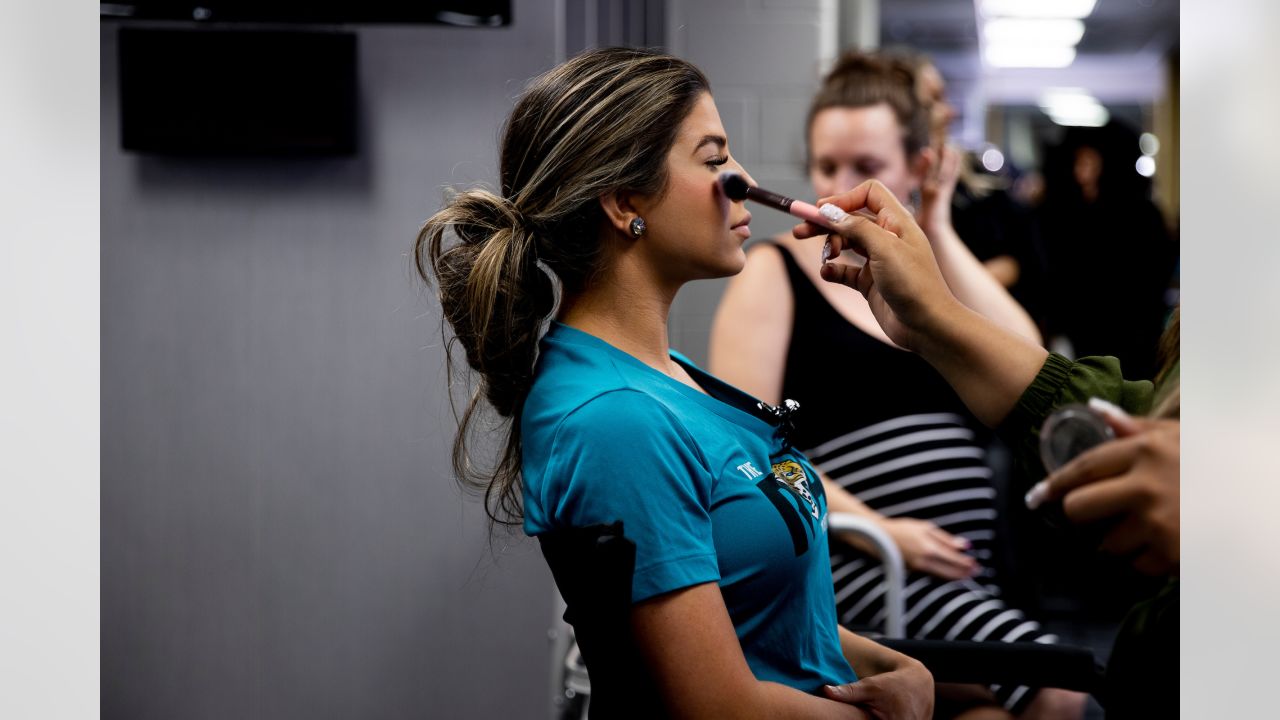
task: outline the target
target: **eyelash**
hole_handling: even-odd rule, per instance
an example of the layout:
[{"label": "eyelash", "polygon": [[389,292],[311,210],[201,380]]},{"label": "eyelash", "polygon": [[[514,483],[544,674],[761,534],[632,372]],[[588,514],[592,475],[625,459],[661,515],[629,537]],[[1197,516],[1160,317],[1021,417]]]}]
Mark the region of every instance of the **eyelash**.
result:
[{"label": "eyelash", "polygon": [[728,155],[710,159],[705,164],[709,166],[716,167],[726,164],[728,160]]}]

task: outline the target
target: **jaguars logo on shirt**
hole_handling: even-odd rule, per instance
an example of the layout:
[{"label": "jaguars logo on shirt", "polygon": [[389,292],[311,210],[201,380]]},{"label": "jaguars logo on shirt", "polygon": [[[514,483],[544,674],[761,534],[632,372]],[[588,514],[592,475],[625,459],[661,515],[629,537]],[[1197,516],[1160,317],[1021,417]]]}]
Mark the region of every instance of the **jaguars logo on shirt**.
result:
[{"label": "jaguars logo on shirt", "polygon": [[777,511],[784,522],[790,535],[796,556],[801,556],[809,550],[811,539],[821,539],[826,529],[826,516],[821,505],[824,494],[820,483],[812,484],[802,463],[793,457],[785,457],[769,463],[772,472],[765,474],[757,470],[748,462],[737,467],[749,480],[756,480],[756,486]]},{"label": "jaguars logo on shirt", "polygon": [[797,461],[786,459],[772,465],[772,470],[778,482],[784,484],[796,493],[807,505],[811,516],[816,519],[821,519],[819,508],[810,490],[810,482],[802,466]]}]

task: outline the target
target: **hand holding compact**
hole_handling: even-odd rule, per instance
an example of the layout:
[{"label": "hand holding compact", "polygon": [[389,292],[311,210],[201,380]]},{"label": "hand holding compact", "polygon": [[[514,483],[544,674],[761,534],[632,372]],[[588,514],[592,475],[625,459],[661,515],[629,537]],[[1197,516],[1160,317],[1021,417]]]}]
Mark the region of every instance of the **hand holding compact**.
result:
[{"label": "hand holding compact", "polygon": [[1180,421],[1166,419],[1156,420],[1132,418],[1095,400],[1090,405],[1101,410],[1118,438],[1083,453],[1035,486],[1027,495],[1027,505],[1033,509],[1046,501],[1061,498],[1065,515],[1073,522],[1084,524],[1109,523],[1100,547],[1103,551],[1132,558],[1135,569],[1150,575],[1175,575],[1180,567]]}]

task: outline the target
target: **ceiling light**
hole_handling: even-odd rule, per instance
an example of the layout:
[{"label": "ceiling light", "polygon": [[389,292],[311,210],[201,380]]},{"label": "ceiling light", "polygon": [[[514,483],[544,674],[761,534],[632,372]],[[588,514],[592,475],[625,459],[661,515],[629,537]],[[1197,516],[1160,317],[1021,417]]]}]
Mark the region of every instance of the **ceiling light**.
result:
[{"label": "ceiling light", "polygon": [[1068,18],[1081,19],[1090,15],[1094,8],[1097,0],[982,0],[980,7],[983,14],[990,17],[996,16],[1026,18]]},{"label": "ceiling light", "polygon": [[1040,97],[1039,104],[1041,108],[1065,108],[1098,105],[1098,101],[1085,88],[1073,87],[1048,88]]},{"label": "ceiling light", "polygon": [[1136,172],[1144,177],[1152,177],[1156,170],[1156,163],[1153,157],[1144,155],[1137,159],[1135,166]]},{"label": "ceiling light", "polygon": [[989,43],[983,47],[983,57],[986,64],[995,67],[1031,67],[1044,68],[1067,67],[1074,61],[1076,52],[1074,47],[1064,46],[1042,46],[1015,44],[1014,45]]},{"label": "ceiling light", "polygon": [[1109,119],[1109,112],[1101,105],[1090,108],[1067,111],[1061,111],[1045,110],[1051,119],[1056,125],[1067,126],[1098,127],[1105,126]]},{"label": "ceiling light", "polygon": [[1139,139],[1139,145],[1143,155],[1154,156],[1159,152],[1160,144],[1158,138],[1153,134],[1148,132],[1141,135]]},{"label": "ceiling light", "polygon": [[983,28],[984,38],[991,44],[1015,45],[1073,46],[1080,42],[1085,30],[1084,23],[1076,19],[1023,19],[995,18],[986,21]]},{"label": "ceiling light", "polygon": [[1086,91],[1080,88],[1052,88],[1044,93],[1040,100],[1040,107],[1057,124],[1067,126],[1090,126],[1095,127],[1105,125],[1109,118],[1109,113],[1099,102]]}]

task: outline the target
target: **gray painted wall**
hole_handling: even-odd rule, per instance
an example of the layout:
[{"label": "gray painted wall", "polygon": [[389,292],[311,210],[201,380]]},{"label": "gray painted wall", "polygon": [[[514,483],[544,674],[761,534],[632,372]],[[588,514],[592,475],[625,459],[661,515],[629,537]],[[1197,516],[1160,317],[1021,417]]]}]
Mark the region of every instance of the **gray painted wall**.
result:
[{"label": "gray painted wall", "polygon": [[525,79],[555,63],[556,18],[521,6],[514,27],[496,30],[387,27],[359,28],[362,150],[358,158],[268,162],[170,160],[121,153],[118,137],[115,23],[103,23],[101,37],[102,484],[101,505],[102,716],[106,718],[545,718],[547,643],[553,584],[536,547],[522,537],[498,538],[491,556],[479,506],[462,500],[451,478],[447,450],[453,424],[446,405],[438,311],[412,278],[407,253],[418,224],[439,206],[443,184],[495,181],[497,130]]},{"label": "gray painted wall", "polygon": [[[762,187],[796,198],[815,199],[805,168],[804,131],[809,102],[837,53],[838,11],[836,0],[669,0],[666,10],[668,46],[671,52],[699,66],[709,79],[733,155]],[[718,279],[693,282],[683,287],[671,310],[670,335],[672,345],[705,367],[713,316],[728,280]],[[779,234],[789,234],[795,223],[790,216],[759,206],[752,206],[752,243]]]},{"label": "gray painted wall", "polygon": [[[417,225],[439,206],[444,184],[495,183],[499,125],[526,79],[555,63],[558,41],[571,45],[547,3],[517,6],[516,26],[498,30],[375,27],[359,29],[362,149],[357,158],[267,162],[196,161],[137,156],[118,149],[115,24],[102,28],[102,709],[105,718],[544,718],[553,584],[535,545],[518,534],[498,537],[490,554],[480,507],[462,499],[450,476],[448,449],[453,426],[446,399],[438,309],[413,278],[407,254]],[[764,186],[806,198],[811,192],[803,172],[803,121],[809,97],[835,50],[835,0],[675,0],[665,6],[670,48],[708,71],[735,154]],[[671,311],[671,344],[704,364],[712,315],[725,280],[688,285]],[[762,209],[752,225],[758,238],[791,228],[789,218]],[[565,5],[570,21],[601,10]]]}]

